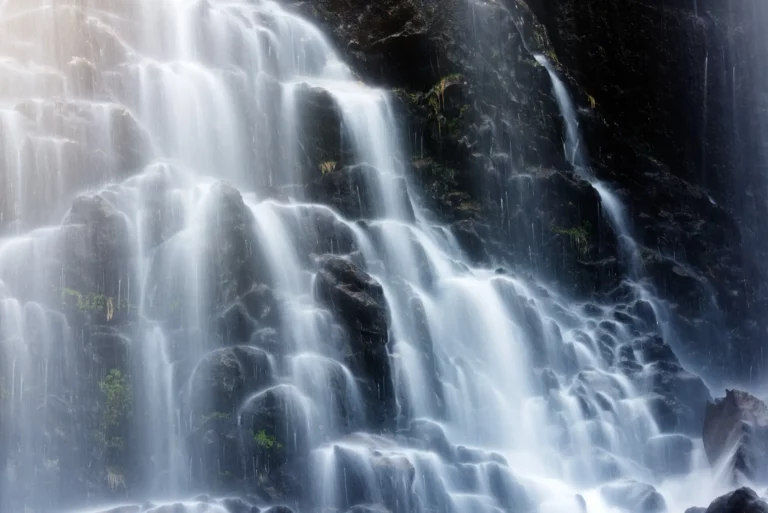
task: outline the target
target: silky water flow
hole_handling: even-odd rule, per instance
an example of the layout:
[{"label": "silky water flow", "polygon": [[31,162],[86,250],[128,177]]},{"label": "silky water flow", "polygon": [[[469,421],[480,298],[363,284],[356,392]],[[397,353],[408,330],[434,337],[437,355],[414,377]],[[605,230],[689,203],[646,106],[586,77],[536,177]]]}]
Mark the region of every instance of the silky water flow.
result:
[{"label": "silky water flow", "polygon": [[[303,486],[291,506],[308,511],[342,511],[365,504],[378,504],[394,513],[534,511],[611,511],[601,485],[620,487],[632,480],[663,486],[647,466],[647,448],[664,437],[649,412],[650,396],[615,363],[637,334],[616,319],[617,312],[641,323],[621,307],[575,304],[540,282],[471,265],[447,228],[431,222],[404,170],[394,111],[387,92],[360,84],[316,26],[270,1],[137,0],[133,2],[5,0],[0,4],[0,163],[0,227],[0,507],[1,511],[48,512],[107,503],[105,491],[135,490],[127,499],[151,511],[226,512],[232,503],[216,496],[214,482],[227,472],[220,457],[207,454],[200,424],[228,422],[237,470],[245,481],[258,482],[274,463],[248,456],[244,447],[279,445],[282,457],[296,460]],[[339,119],[343,150],[359,173],[359,203],[372,213],[370,222],[351,222],[327,206],[313,203],[302,187],[307,98],[328,98]],[[357,342],[318,291],[326,269],[350,269],[349,263],[369,273],[351,272],[386,303],[386,355],[375,362],[388,368],[372,389],[347,357]],[[232,357],[242,376],[237,394],[225,394],[231,411],[218,411],[220,389],[210,390],[212,367]],[[631,242],[619,203],[605,188],[600,194],[617,234]],[[551,70],[574,153],[578,137],[564,87]],[[248,308],[271,294],[274,300],[258,313],[274,327],[242,331],[258,315]],[[670,511],[689,492],[670,485]],[[391,395],[391,407],[371,408]],[[280,421],[265,426],[265,414]],[[322,241],[329,225],[335,236]]]}]

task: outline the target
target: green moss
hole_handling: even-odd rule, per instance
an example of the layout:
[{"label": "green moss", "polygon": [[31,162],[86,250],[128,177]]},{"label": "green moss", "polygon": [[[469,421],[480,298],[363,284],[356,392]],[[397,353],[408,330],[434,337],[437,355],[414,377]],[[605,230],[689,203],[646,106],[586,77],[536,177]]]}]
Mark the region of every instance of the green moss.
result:
[{"label": "green moss", "polygon": [[121,426],[131,416],[132,408],[132,393],[126,378],[120,370],[112,369],[98,385],[103,397],[103,404],[101,421],[97,433],[97,439],[105,449],[121,451],[124,447],[123,439],[119,436]]},{"label": "green moss", "polygon": [[578,249],[580,253],[585,254],[588,250],[588,240],[590,231],[590,227],[589,223],[584,223],[582,226],[568,228],[554,227],[553,231],[559,234],[568,236],[572,244]]},{"label": "green moss", "polygon": [[200,424],[202,426],[213,420],[228,420],[232,416],[228,413],[220,412],[216,411],[218,412],[213,412],[205,416],[201,419]]},{"label": "green moss", "polygon": [[66,288],[62,290],[62,303],[83,313],[90,314],[104,314],[107,321],[111,321],[116,310],[135,310],[135,306],[130,304],[127,300],[123,300],[118,303],[111,297],[106,296],[102,294],[90,293],[85,294],[73,289]]},{"label": "green moss", "polygon": [[263,448],[267,449],[271,449],[275,448],[279,449],[283,447],[282,446],[273,435],[267,434],[265,430],[261,430],[253,435],[254,440],[257,444]]},{"label": "green moss", "polygon": [[549,61],[556,67],[560,67],[560,63],[558,58],[556,54],[553,49],[549,48],[551,49],[547,49],[544,53]]}]

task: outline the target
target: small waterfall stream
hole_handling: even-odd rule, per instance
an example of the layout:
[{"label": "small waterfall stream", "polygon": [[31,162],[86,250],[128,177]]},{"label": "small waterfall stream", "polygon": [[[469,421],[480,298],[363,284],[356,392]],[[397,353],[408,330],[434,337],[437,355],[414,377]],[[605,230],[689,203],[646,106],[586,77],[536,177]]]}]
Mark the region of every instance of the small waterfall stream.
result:
[{"label": "small waterfall stream", "polygon": [[[436,223],[420,203],[401,154],[399,129],[389,93],[360,83],[317,27],[269,0],[188,2],[184,0],[91,1],[7,0],[0,5],[0,161],[5,164],[0,200],[0,447],[0,511],[109,511],[118,503],[144,504],[111,511],[234,513],[284,502],[299,511],[387,511],[393,513],[604,512],[612,511],[617,496],[636,491],[658,500],[647,484],[661,485],[656,458],[685,435],[662,430],[652,416],[659,397],[646,386],[654,368],[656,318],[642,295],[614,305],[576,304],[548,285],[501,269],[474,267],[448,228]],[[610,188],[591,177],[579,145],[577,116],[563,84],[544,57],[536,57],[549,71],[566,123],[566,150],[575,168],[593,185],[625,250],[631,279],[641,280],[641,259],[620,202]],[[363,222],[314,200],[307,174],[333,177],[344,170],[354,182]],[[307,135],[314,108],[335,114],[338,126],[325,126],[321,134],[342,148],[345,163],[325,160],[320,169],[307,169]],[[292,500],[280,499],[267,483],[291,482]],[[243,497],[224,497],[239,486]]]}]

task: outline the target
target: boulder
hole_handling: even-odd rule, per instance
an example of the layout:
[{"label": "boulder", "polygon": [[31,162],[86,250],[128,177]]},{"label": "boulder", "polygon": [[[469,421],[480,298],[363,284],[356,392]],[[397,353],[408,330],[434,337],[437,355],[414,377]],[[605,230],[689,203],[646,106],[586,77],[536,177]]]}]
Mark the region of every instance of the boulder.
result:
[{"label": "boulder", "polygon": [[300,391],[292,385],[278,385],[255,393],[247,398],[240,410],[240,426],[248,432],[256,443],[254,449],[256,458],[268,464],[275,464],[286,459],[286,455],[294,456],[306,453],[310,436],[309,428],[310,416],[309,406]]},{"label": "boulder", "polygon": [[626,369],[639,388],[653,394],[650,406],[651,412],[663,432],[675,432],[690,435],[698,435],[707,402],[711,399],[710,391],[701,378],[685,370],[668,344],[658,335],[640,337],[633,342],[633,348],[640,357],[641,370],[631,367]]},{"label": "boulder", "polygon": [[723,464],[723,458],[728,458],[728,467],[732,481],[738,483],[745,479],[759,482],[768,478],[768,406],[761,400],[745,392],[727,389],[725,397],[707,404],[702,435],[707,457],[712,465]]},{"label": "boulder", "polygon": [[70,210],[63,223],[63,239],[61,248],[63,265],[65,294],[80,300],[81,305],[91,306],[102,310],[105,305],[89,299],[118,297],[121,281],[127,283],[130,276],[130,262],[132,257],[131,238],[125,217],[109,202],[101,194],[92,196],[81,196],[75,199]]},{"label": "boulder", "polygon": [[205,355],[192,372],[189,389],[189,397],[202,417],[214,414],[229,414],[235,411],[247,394],[252,393],[272,383],[272,369],[268,354],[262,349],[246,346],[237,346],[219,349]]},{"label": "boulder", "polygon": [[287,506],[281,505],[277,505],[279,506],[274,506],[265,511],[264,513],[294,513],[293,509]]},{"label": "boulder", "polygon": [[670,434],[666,435],[660,435],[651,438],[645,443],[643,460],[646,466],[659,476],[682,475],[687,474],[691,469],[694,446],[693,442],[688,436],[677,434]]},{"label": "boulder", "polygon": [[488,235],[489,230],[488,226],[483,225],[474,220],[463,220],[455,222],[451,227],[451,232],[472,262],[479,263],[487,262],[489,258],[483,241]]},{"label": "boulder", "polygon": [[222,500],[218,502],[225,508],[228,513],[260,513],[260,509],[256,506],[252,505],[250,502],[240,498],[227,498]]},{"label": "boulder", "polygon": [[348,336],[348,353],[346,357],[348,366],[366,383],[364,391],[365,402],[368,407],[369,420],[380,426],[392,422],[394,418],[395,404],[388,351],[387,349],[389,314],[381,285],[369,275],[358,268],[348,260],[338,257],[325,256],[319,260],[320,269],[316,281],[316,292],[318,299],[334,312],[346,329]]},{"label": "boulder", "polygon": [[625,479],[604,485],[600,490],[601,495],[605,501],[611,505],[631,513],[664,513],[667,509],[665,500],[656,490],[653,486],[630,479]]},{"label": "boulder", "polygon": [[255,283],[266,282],[266,271],[256,235],[254,215],[246,205],[239,191],[225,182],[218,182],[211,187],[204,201],[205,217],[204,235],[206,239],[204,260],[207,280],[213,297],[209,298],[211,308],[221,308],[231,304],[238,297],[251,291]]},{"label": "boulder", "polygon": [[687,509],[685,513],[768,513],[768,503],[760,499],[756,493],[751,489],[747,488],[741,488],[718,498],[711,503],[708,508],[695,507]]},{"label": "boulder", "polygon": [[364,505],[358,505],[351,507],[353,508],[348,509],[346,513],[392,513],[388,509],[381,505],[373,504],[368,504]]},{"label": "boulder", "polygon": [[[392,176],[368,164],[357,164],[333,169],[326,167],[324,172],[308,186],[308,196],[315,201],[321,201],[333,207],[346,217],[353,219],[369,219],[395,215],[388,207],[397,209],[399,214],[406,220],[413,221],[414,215],[408,194],[407,185],[404,179]],[[382,201],[381,187],[397,191],[396,205],[385,205]],[[394,183],[380,183],[388,179]]]}]

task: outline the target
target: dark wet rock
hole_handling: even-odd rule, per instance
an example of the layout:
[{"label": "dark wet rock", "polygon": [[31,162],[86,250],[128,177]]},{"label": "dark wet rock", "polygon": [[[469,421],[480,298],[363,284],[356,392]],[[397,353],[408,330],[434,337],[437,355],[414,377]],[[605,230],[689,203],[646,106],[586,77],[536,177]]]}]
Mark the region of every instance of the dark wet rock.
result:
[{"label": "dark wet rock", "polygon": [[227,498],[220,501],[220,504],[226,508],[228,513],[260,513],[260,509],[256,506],[251,504],[251,503],[240,498]]},{"label": "dark wet rock", "polygon": [[375,455],[371,460],[372,468],[377,478],[383,498],[383,505],[391,511],[406,510],[413,508],[418,500],[413,492],[413,488],[416,472],[414,465],[403,455],[391,455],[385,456]]},{"label": "dark wet rock", "polygon": [[218,182],[211,187],[205,200],[206,218],[205,232],[207,243],[205,249],[206,276],[212,290],[211,307],[230,305],[236,298],[249,292],[256,283],[265,282],[265,269],[256,236],[254,216],[244,202],[241,193],[225,182]]},{"label": "dark wet rock", "polygon": [[277,385],[277,386],[258,392],[247,398],[240,410],[241,425],[254,436],[258,438],[255,449],[262,460],[272,460],[287,454],[295,455],[304,453],[308,448],[307,443],[309,434],[307,430],[308,410],[306,401],[298,389],[290,385]]},{"label": "dark wet rock", "polygon": [[657,322],[656,315],[653,306],[648,301],[642,300],[637,300],[628,308],[628,312],[643,323],[643,327],[649,329],[654,327]]},{"label": "dark wet rock", "polygon": [[200,407],[198,414],[202,417],[213,415],[228,415],[233,414],[247,394],[252,393],[270,384],[272,380],[272,369],[267,353],[259,348],[242,346],[218,349],[206,355],[196,366],[190,379],[189,398]]},{"label": "dark wet rock", "polygon": [[[355,234],[350,226],[327,206],[307,205],[296,206],[292,205],[284,207],[279,210],[283,222],[290,233],[291,240],[295,246],[298,256],[309,264],[313,255],[332,254],[350,254],[356,250]],[[327,197],[315,198],[315,200],[333,204]],[[324,190],[330,194],[331,190]]]},{"label": "dark wet rock", "polygon": [[121,282],[127,283],[131,275],[130,269],[132,257],[131,242],[128,226],[125,217],[111,204],[100,195],[78,197],[74,202],[63,224],[62,258],[64,269],[64,296],[76,309],[102,317],[103,321],[107,320],[107,300],[111,298],[114,311],[118,308],[117,300]]},{"label": "dark wet rock", "polygon": [[262,284],[254,286],[252,289],[241,296],[240,301],[244,307],[249,317],[261,325],[271,326],[277,323],[277,304],[273,290]]},{"label": "dark wet rock", "polygon": [[650,438],[645,444],[643,460],[646,466],[660,476],[679,475],[686,475],[691,469],[694,447],[693,442],[689,437],[682,435],[673,435],[661,435]]},{"label": "dark wet rock", "polygon": [[[331,169],[342,166],[345,161],[349,160],[348,149],[344,153],[342,145],[342,125],[340,112],[333,97],[324,89],[303,84],[298,84],[293,93],[295,97],[295,107],[302,115],[296,127],[299,145],[298,164],[303,171],[305,176],[319,176]],[[296,148],[285,148],[289,152],[294,152]]]},{"label": "dark wet rock", "polygon": [[677,432],[697,436],[703,419],[705,406],[711,398],[709,390],[701,378],[683,369],[674,353],[667,343],[659,336],[637,338],[633,344],[640,357],[640,362],[643,366],[642,370],[630,369],[630,376],[641,388],[657,395],[651,402],[650,408],[663,432]]},{"label": "dark wet rock", "polygon": [[90,327],[88,336],[84,346],[85,351],[92,360],[95,369],[98,369],[105,373],[112,369],[118,369],[124,372],[128,370],[131,345],[131,341],[126,335],[124,330],[118,330],[110,326],[97,326]]},{"label": "dark wet rock", "polygon": [[299,495],[298,480],[304,476],[298,462],[307,448],[306,417],[301,396],[294,388],[287,385],[280,385],[254,394],[247,398],[239,411],[226,414],[215,412],[198,419],[187,441],[187,449],[190,456],[192,481],[200,486],[239,494],[256,493],[266,502],[274,502]]},{"label": "dark wet rock", "polygon": [[488,475],[490,491],[504,510],[511,511],[521,511],[528,510],[532,505],[532,500],[528,493],[523,485],[521,485],[510,469],[504,465],[500,465],[496,463],[492,463],[488,465]]},{"label": "dark wet rock", "polygon": [[[351,219],[370,219],[383,217],[388,214],[392,214],[391,208],[398,208],[403,220],[412,221],[414,216],[405,180],[399,177],[391,177],[385,172],[367,164],[359,164],[325,170],[307,189],[309,198],[317,201],[321,201],[336,209],[344,216]],[[378,195],[379,183],[388,179],[395,183],[383,185],[397,191],[397,205],[389,206],[384,203],[385,199]]]},{"label": "dark wet rock", "polygon": [[663,513],[667,511],[667,507],[663,497],[657,492],[653,486],[632,480],[627,479],[604,485],[600,490],[603,499],[610,504],[625,510],[629,513]]},{"label": "dark wet rock", "polygon": [[685,513],[768,513],[768,503],[760,499],[756,493],[750,488],[740,488],[715,500],[706,508],[697,507],[689,508]]},{"label": "dark wet rock", "polygon": [[371,504],[366,505],[358,505],[351,507],[353,508],[348,509],[346,513],[392,513],[382,505]]},{"label": "dark wet rock", "polygon": [[316,293],[319,299],[331,309],[343,323],[349,335],[349,353],[345,356],[351,368],[367,382],[365,397],[371,419],[377,426],[393,421],[394,401],[387,348],[388,336],[388,310],[381,285],[349,261],[342,258],[326,256],[319,261],[321,267],[316,282]]},{"label": "dark wet rock", "polygon": [[218,331],[224,343],[228,345],[246,342],[250,339],[252,335],[258,326],[256,322],[248,313],[244,304],[237,302],[222,312],[218,319]]},{"label": "dark wet rock", "polygon": [[265,509],[265,513],[294,513],[294,510],[287,506],[281,505],[277,506],[274,506],[266,510]]},{"label": "dark wet rock", "polygon": [[431,421],[424,419],[418,419],[411,421],[409,428],[401,434],[408,438],[417,441],[420,447],[429,450],[434,451],[450,462],[453,457],[453,451],[444,431],[441,426]]},{"label": "dark wet rock", "polygon": [[136,505],[132,505],[130,506],[122,506],[102,511],[101,513],[139,513],[147,509]]},{"label": "dark wet rock", "polygon": [[722,457],[730,457],[730,478],[735,484],[745,480],[758,482],[768,477],[768,408],[764,402],[745,392],[727,389],[725,397],[707,404],[703,427],[703,440],[708,459],[714,465],[721,462]]},{"label": "dark wet rock", "polygon": [[478,263],[482,263],[487,261],[489,257],[486,251],[485,246],[483,241],[488,239],[488,234],[489,228],[473,220],[463,220],[455,223],[451,226],[451,232],[459,243],[462,248],[473,262]]}]

